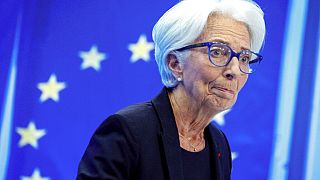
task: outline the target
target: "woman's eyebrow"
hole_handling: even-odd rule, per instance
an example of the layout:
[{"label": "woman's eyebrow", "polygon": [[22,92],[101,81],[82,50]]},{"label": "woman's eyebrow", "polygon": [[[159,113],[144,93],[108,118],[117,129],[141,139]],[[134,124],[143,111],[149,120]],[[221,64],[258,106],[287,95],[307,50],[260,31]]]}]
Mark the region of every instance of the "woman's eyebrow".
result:
[{"label": "woman's eyebrow", "polygon": [[[211,39],[210,42],[218,42],[229,46],[230,48],[230,43],[224,40],[217,38],[219,39]],[[241,50],[249,50],[251,49],[243,46],[242,47],[241,45]]]}]

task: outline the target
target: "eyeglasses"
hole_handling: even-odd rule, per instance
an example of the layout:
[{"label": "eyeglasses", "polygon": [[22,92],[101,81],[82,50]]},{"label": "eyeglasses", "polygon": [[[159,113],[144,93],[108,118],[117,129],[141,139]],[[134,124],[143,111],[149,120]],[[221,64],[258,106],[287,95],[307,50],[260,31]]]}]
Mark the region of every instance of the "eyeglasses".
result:
[{"label": "eyeglasses", "polygon": [[257,68],[263,58],[260,54],[253,52],[249,50],[243,50],[237,53],[234,51],[227,45],[222,43],[216,42],[203,42],[205,43],[200,43],[189,45],[178,49],[175,51],[182,51],[194,48],[202,47],[207,46],[208,48],[208,55],[210,62],[216,66],[221,67],[227,66],[229,64],[233,57],[237,57],[239,64],[240,71],[246,74],[250,74],[254,72]]}]

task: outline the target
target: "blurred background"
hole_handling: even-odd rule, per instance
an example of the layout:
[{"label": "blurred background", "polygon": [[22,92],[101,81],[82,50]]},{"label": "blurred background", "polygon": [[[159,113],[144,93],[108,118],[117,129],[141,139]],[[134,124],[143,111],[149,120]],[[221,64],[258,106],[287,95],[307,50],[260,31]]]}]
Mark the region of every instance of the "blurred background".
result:
[{"label": "blurred background", "polygon": [[[42,180],[55,179],[64,180],[75,179],[78,164],[93,132],[107,116],[128,105],[150,100],[163,88],[154,57],[154,48],[151,36],[153,26],[165,11],[178,2],[178,0],[155,0],[151,1],[139,0],[95,0],[91,1],[79,0],[68,1],[50,0],[0,0],[0,180],[33,179]],[[251,75],[236,104],[233,108],[220,114],[213,119],[213,123],[225,132],[231,145],[233,160],[232,180],[280,180],[285,179],[296,180],[320,180],[320,152],[320,27],[319,18],[320,0],[256,0],[264,11],[267,30],[265,44],[261,52],[265,57],[257,72]]]}]

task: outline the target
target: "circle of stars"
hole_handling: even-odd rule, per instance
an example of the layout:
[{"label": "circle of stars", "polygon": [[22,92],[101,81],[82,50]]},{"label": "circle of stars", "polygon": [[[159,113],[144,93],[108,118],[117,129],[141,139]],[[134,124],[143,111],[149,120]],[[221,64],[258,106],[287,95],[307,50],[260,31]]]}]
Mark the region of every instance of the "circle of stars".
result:
[{"label": "circle of stars", "polygon": [[[52,72],[46,82],[39,82],[36,87],[42,92],[38,100],[42,103],[51,100],[57,104],[60,100],[60,93],[67,88],[67,83],[62,81],[58,81],[57,75]],[[47,133],[46,129],[39,129],[34,121],[30,121],[26,127],[16,127],[16,133],[20,135],[20,139],[18,143],[18,147],[22,148],[28,145],[35,149],[39,149],[39,140],[44,137]],[[101,63],[109,58],[108,54],[103,52],[99,51],[98,46],[92,45],[88,51],[79,51],[78,56],[83,60],[79,69],[84,70],[91,68],[97,71],[101,71]],[[132,64],[140,60],[147,62],[150,61],[150,52],[154,49],[154,45],[152,42],[148,42],[146,35],[142,34],[139,37],[137,42],[129,44],[128,47],[132,54],[129,59]],[[31,176],[21,176],[21,180],[49,180],[49,177],[42,177],[39,168],[35,168]]]}]

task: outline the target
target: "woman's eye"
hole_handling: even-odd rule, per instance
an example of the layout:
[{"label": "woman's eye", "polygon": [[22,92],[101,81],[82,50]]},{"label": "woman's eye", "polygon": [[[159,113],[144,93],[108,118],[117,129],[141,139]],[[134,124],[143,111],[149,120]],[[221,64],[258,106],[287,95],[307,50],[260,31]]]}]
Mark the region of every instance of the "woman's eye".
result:
[{"label": "woman's eye", "polygon": [[240,58],[240,60],[242,63],[249,64],[250,58],[249,56],[244,56]]},{"label": "woman's eye", "polygon": [[214,57],[220,57],[224,55],[223,51],[220,49],[215,49],[211,50],[211,55]]}]

